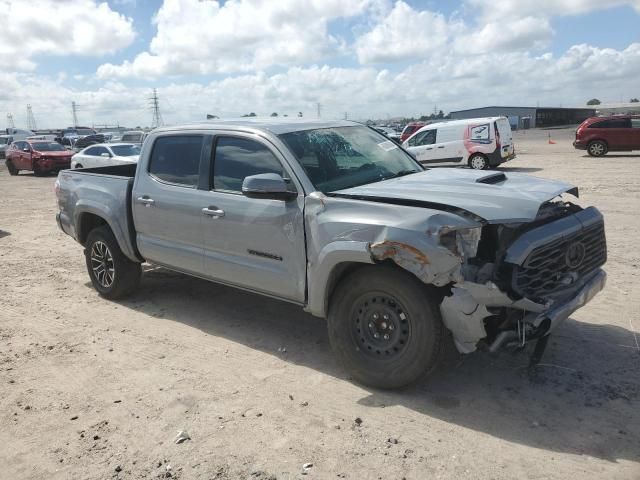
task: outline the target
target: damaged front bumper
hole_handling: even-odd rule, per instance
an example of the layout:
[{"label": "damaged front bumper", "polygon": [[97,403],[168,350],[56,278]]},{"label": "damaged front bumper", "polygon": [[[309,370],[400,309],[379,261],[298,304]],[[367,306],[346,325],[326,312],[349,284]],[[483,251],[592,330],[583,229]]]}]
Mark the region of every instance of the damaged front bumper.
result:
[{"label": "damaged front bumper", "polygon": [[[469,282],[456,283],[452,290],[452,295],[445,297],[440,307],[444,324],[452,333],[457,349],[462,353],[470,353],[476,350],[480,341],[486,339],[488,335],[485,325],[485,319],[494,315],[502,307],[514,312],[522,312],[517,321],[518,329],[504,329],[492,338],[488,346],[493,352],[506,344],[523,344],[527,341],[547,335],[574,312],[586,304],[599,292],[604,288],[606,281],[606,273],[601,269],[597,269],[567,296],[550,301],[544,305],[527,299],[513,300],[493,283],[481,284]],[[527,338],[527,331],[536,333]]]}]

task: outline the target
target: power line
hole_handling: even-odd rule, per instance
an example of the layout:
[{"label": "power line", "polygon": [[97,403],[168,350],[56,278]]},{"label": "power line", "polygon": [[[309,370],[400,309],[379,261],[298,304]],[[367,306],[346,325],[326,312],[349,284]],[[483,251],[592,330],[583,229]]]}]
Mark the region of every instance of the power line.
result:
[{"label": "power line", "polygon": [[29,104],[27,104],[27,127],[28,129],[33,131],[37,130],[37,127],[35,118],[32,110],[32,106]]},{"label": "power line", "polygon": [[78,118],[77,116],[78,106],[75,101],[72,101],[71,103],[73,122],[73,126],[76,127],[78,126]]},{"label": "power line", "polygon": [[7,113],[7,123],[9,128],[15,128],[15,125],[12,113]]},{"label": "power line", "polygon": [[149,99],[152,111],[152,127],[154,128],[159,127],[164,125],[164,123],[161,112],[160,113],[159,98],[156,90],[154,87],[152,95]]}]

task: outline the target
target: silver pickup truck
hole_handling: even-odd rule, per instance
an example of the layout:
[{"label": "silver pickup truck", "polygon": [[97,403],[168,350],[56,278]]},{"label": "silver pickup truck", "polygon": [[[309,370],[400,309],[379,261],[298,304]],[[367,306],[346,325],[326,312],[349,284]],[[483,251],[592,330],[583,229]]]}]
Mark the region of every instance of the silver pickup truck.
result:
[{"label": "silver pickup truck", "polygon": [[593,207],[583,208],[570,201],[579,191],[569,184],[510,173],[449,169],[425,169],[396,144],[374,130],[353,122],[231,120],[153,130],[144,144],[138,165],[60,171],[56,184],[59,227],[84,246],[88,273],[96,290],[105,298],[116,298],[131,293],[140,281],[143,262],[298,304],[313,315],[327,318],[332,347],[354,379],[367,385],[386,388],[404,387],[432,371],[440,359],[446,342],[453,341],[460,352],[521,348],[534,341],[532,361],[539,361],[551,331],[605,287],[606,242],[602,215]]}]

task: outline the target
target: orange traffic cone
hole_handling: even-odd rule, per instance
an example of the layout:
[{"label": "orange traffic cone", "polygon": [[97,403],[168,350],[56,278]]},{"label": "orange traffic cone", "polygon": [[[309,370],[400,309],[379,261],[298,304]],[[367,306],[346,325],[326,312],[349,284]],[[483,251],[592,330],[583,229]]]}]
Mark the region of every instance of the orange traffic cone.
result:
[{"label": "orange traffic cone", "polygon": [[548,138],[548,144],[556,144],[556,142],[551,139],[551,135],[549,131]]}]

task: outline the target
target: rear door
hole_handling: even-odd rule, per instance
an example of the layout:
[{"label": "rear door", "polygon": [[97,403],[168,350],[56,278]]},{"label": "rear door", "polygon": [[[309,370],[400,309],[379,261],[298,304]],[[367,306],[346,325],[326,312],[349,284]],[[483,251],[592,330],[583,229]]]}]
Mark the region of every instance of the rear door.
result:
[{"label": "rear door", "polygon": [[199,188],[200,172],[201,166],[207,163],[210,157],[211,135],[195,134],[168,134],[156,137],[151,149],[150,157],[143,171],[137,171],[132,197],[134,221],[137,235],[138,248],[143,257],[150,262],[198,275],[203,275],[202,206],[208,203],[209,192]]},{"label": "rear door", "polygon": [[437,136],[437,129],[422,130],[416,134],[407,141],[407,150],[412,153],[418,162],[425,163],[432,162],[436,156],[435,147]]},{"label": "rear door", "polygon": [[[266,140],[239,133],[216,136],[211,172],[210,192],[200,206],[210,212],[203,220],[205,270],[209,278],[302,303],[305,298],[306,256],[305,252],[303,214],[304,195],[282,155]],[[289,189],[300,193],[297,197],[289,201],[246,197],[242,193],[242,184],[245,177],[263,173],[276,173],[288,180]]]},{"label": "rear door", "polygon": [[630,148],[636,150],[640,149],[640,118],[631,118],[631,141]]},{"label": "rear door", "polygon": [[591,138],[601,139],[607,142],[609,150],[613,151],[618,150],[626,150],[631,148],[631,120],[628,118],[614,118],[595,123],[588,127]]},{"label": "rear door", "polygon": [[433,158],[424,162],[431,166],[451,166],[461,164],[464,159],[465,148],[463,139],[464,125],[457,125],[455,124],[442,126],[437,129],[436,142],[433,146]]},{"label": "rear door", "polygon": [[499,140],[501,150],[500,152],[501,158],[505,159],[513,156],[514,152],[514,146],[513,142],[511,125],[507,118],[500,118],[494,122],[494,127],[496,138],[496,140]]}]

